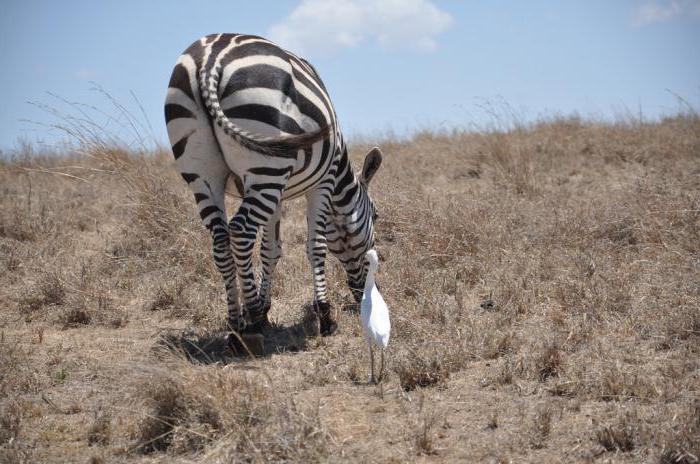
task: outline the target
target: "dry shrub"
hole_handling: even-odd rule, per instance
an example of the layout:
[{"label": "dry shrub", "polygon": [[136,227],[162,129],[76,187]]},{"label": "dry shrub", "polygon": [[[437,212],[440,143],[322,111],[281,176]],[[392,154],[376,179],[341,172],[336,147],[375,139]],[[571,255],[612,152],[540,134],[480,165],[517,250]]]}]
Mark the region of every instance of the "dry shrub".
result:
[{"label": "dry shrub", "polygon": [[71,327],[77,327],[82,325],[86,325],[90,324],[92,319],[89,313],[85,309],[81,308],[71,308],[62,314],[59,320],[63,324],[64,328]]},{"label": "dry shrub", "polygon": [[696,398],[687,403],[681,414],[679,414],[673,422],[671,429],[664,436],[661,441],[663,446],[659,460],[660,464],[697,464],[700,460],[700,399]]},{"label": "dry shrub", "polygon": [[175,306],[177,301],[181,299],[182,295],[182,288],[178,286],[177,288],[168,288],[160,285],[156,290],[154,297],[147,305],[146,309],[149,311],[157,311],[171,309]]},{"label": "dry shrub", "polygon": [[11,397],[25,393],[35,393],[40,390],[43,382],[37,374],[36,369],[36,365],[32,363],[29,354],[29,350],[24,339],[20,337],[10,336],[5,335],[5,331],[0,331],[0,396],[7,397]]},{"label": "dry shrub", "polygon": [[493,430],[497,429],[499,425],[498,418],[498,414],[497,412],[493,412],[489,417],[487,422],[486,429],[489,430]]},{"label": "dry shrub", "polygon": [[354,362],[350,364],[347,374],[349,380],[354,383],[357,384],[361,383],[364,376],[363,369],[359,362]]},{"label": "dry shrub", "polygon": [[139,449],[145,453],[167,450],[174,442],[181,452],[199,450],[205,444],[213,439],[220,426],[218,416],[214,412],[210,402],[191,396],[181,384],[173,383],[169,380],[163,380],[150,386],[147,393],[150,405],[150,413],[140,425],[139,440]]},{"label": "dry shrub", "polygon": [[511,332],[503,332],[498,330],[494,330],[486,333],[483,338],[479,356],[485,359],[495,359],[514,352],[515,348],[513,344],[514,338],[514,334]]},{"label": "dry shrub", "polygon": [[146,453],[167,451],[178,454],[201,450],[219,437],[226,436],[226,441],[212,451],[224,461],[272,460],[277,461],[317,461],[328,454],[328,434],[321,426],[317,407],[309,409],[274,394],[275,387],[268,384],[266,378],[252,378],[243,373],[205,367],[189,367],[179,370],[182,377],[164,373],[160,378],[149,380],[150,387],[145,391],[148,414],[140,424],[137,442],[139,451]]},{"label": "dry shrub", "polygon": [[510,357],[506,357],[499,367],[495,376],[495,382],[499,385],[508,385],[512,384],[515,378],[523,377],[523,374],[525,370],[524,364],[522,358],[513,361]]},{"label": "dry shrub", "polygon": [[4,243],[0,243],[0,263],[8,272],[17,276],[21,275],[21,264],[22,260],[19,256],[16,248]]},{"label": "dry shrub", "polygon": [[11,464],[22,464],[32,462],[31,458],[33,447],[31,443],[23,437],[26,426],[25,414],[26,415],[25,407],[22,403],[15,401],[11,401],[4,404],[0,409],[0,462]]},{"label": "dry shrub", "polygon": [[473,288],[480,280],[480,276],[484,273],[480,266],[476,263],[471,263],[471,264],[463,266],[457,270],[455,278],[457,282],[463,283],[469,288]]},{"label": "dry shrub", "polygon": [[529,195],[537,193],[539,184],[538,171],[542,169],[541,163],[535,163],[536,147],[529,147],[526,140],[517,131],[512,133],[502,133],[496,132],[483,137],[483,147],[478,160],[479,164],[488,167],[493,173],[494,180],[499,187],[512,191],[517,194],[525,194]]},{"label": "dry shrub", "polygon": [[547,388],[550,393],[559,396],[586,398],[590,400],[622,402],[635,399],[648,403],[664,397],[673,397],[676,389],[673,385],[667,384],[665,390],[660,389],[658,385],[664,381],[659,372],[651,369],[646,364],[630,364],[622,362],[624,351],[607,348],[603,353],[589,354],[581,354],[573,358],[568,358],[557,382]]},{"label": "dry shrub", "polygon": [[656,321],[662,331],[663,339],[659,341],[658,348],[663,349],[668,349],[676,347],[685,342],[692,348],[697,347],[700,339],[700,311],[697,310],[697,306],[689,305],[682,305],[671,308]]},{"label": "dry shrub", "polygon": [[105,462],[106,462],[104,457],[98,455],[94,455],[90,457],[88,461],[89,464],[105,464]]},{"label": "dry shrub", "polygon": [[32,459],[32,455],[30,449],[27,448],[10,447],[6,448],[0,448],[0,462],[8,464],[24,464],[33,462]]},{"label": "dry shrub", "polygon": [[87,433],[88,445],[105,445],[109,444],[111,436],[111,423],[110,416],[103,411],[99,412],[97,410],[93,421],[89,427]]},{"label": "dry shrub", "polygon": [[14,214],[10,217],[3,217],[0,223],[0,237],[6,238],[22,242],[29,241],[33,241],[37,238],[38,234],[35,230],[30,219],[23,215],[18,214]]},{"label": "dry shrub", "polygon": [[[337,370],[338,366],[329,359],[325,357],[316,358],[307,366],[302,369],[303,381],[302,385],[305,387],[321,387],[329,384],[333,382],[338,374]],[[375,366],[378,366],[378,362]]]},{"label": "dry shrub", "polygon": [[419,387],[423,388],[430,386],[443,384],[449,377],[449,371],[445,365],[443,360],[437,359],[426,360],[416,357],[410,360],[401,362],[396,369],[399,379],[400,384],[404,391],[412,391]]},{"label": "dry shrub", "polygon": [[544,448],[551,432],[551,425],[553,412],[550,406],[542,406],[544,407],[539,407],[533,416],[531,422],[531,427],[528,433],[529,434],[530,446],[535,449]]},{"label": "dry shrub", "polygon": [[544,347],[536,363],[540,381],[544,381],[551,377],[559,376],[559,373],[561,369],[561,350],[555,345],[550,345]]},{"label": "dry shrub", "polygon": [[0,445],[4,445],[17,439],[20,433],[22,425],[22,415],[20,407],[16,402],[12,402],[4,405],[0,411]]},{"label": "dry shrub", "polygon": [[128,224],[124,225],[121,235],[113,246],[115,256],[132,259],[137,266],[151,269],[155,266],[163,268],[164,264],[189,267],[194,274],[211,273],[209,249],[200,245],[207,242],[207,233],[196,214],[193,201],[181,179],[177,179],[167,160],[157,157],[149,160],[131,160],[127,168],[120,172],[129,206],[128,211]]},{"label": "dry shrub", "polygon": [[641,372],[637,367],[624,366],[615,364],[603,367],[600,372],[593,386],[593,394],[605,401],[623,401],[632,398],[640,398],[646,400],[659,396],[659,392],[654,387],[651,377],[645,372]]},{"label": "dry shrub", "polygon": [[628,413],[621,417],[616,423],[599,428],[596,432],[596,440],[606,451],[611,452],[619,451],[624,452],[632,451],[636,447],[636,443],[639,432],[637,424],[638,420],[636,416]]},{"label": "dry shrub", "polygon": [[601,218],[600,223],[593,232],[593,236],[599,240],[607,240],[615,246],[625,246],[638,244],[640,240],[639,236],[641,228],[640,224],[635,223],[636,217],[626,213],[619,214],[615,209],[611,212],[607,212],[608,216]]},{"label": "dry shrub", "polygon": [[263,460],[269,461],[321,462],[327,460],[332,450],[331,446],[332,438],[322,425],[318,405],[305,410],[292,401],[279,409],[277,420],[265,431],[264,435],[256,440],[256,445]]},{"label": "dry shrub", "polygon": [[631,305],[630,274],[616,271],[612,274],[602,270],[598,270],[595,275],[584,280],[577,278],[559,279],[556,283],[554,295],[565,312],[582,314],[591,319],[591,323],[598,323],[608,318],[629,312]]},{"label": "dry shrub", "polygon": [[435,434],[434,429],[436,422],[436,416],[431,416],[429,417],[423,417],[421,424],[418,428],[418,432],[415,437],[415,444],[417,455],[437,455],[438,453],[435,442]]},{"label": "dry shrub", "polygon": [[54,306],[61,305],[65,302],[66,294],[65,286],[60,278],[55,273],[48,273],[43,275],[32,291],[21,298],[19,302],[19,307],[22,312],[29,313],[36,311],[46,306]]}]

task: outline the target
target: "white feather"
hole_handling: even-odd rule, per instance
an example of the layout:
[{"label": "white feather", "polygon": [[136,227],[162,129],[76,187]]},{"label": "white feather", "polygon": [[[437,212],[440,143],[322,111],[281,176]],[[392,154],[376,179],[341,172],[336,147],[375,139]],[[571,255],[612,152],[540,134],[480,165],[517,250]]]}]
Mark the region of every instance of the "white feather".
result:
[{"label": "white feather", "polygon": [[378,258],[375,250],[369,250],[366,255],[369,262],[369,268],[361,304],[361,318],[368,343],[373,343],[381,348],[387,348],[389,341],[391,327],[389,313],[387,305],[376,286],[374,274],[378,267]]}]

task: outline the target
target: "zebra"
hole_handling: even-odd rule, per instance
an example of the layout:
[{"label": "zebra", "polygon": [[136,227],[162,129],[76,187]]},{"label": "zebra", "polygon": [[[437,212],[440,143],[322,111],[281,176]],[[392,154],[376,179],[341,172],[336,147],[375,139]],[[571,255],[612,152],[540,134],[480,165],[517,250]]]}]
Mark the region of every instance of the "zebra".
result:
[{"label": "zebra", "polygon": [[[359,304],[368,268],[364,253],[374,247],[374,225],[377,218],[376,208],[368,193],[369,183],[382,163],[382,153],[376,146],[366,154],[360,176],[354,173],[329,95],[315,68],[307,61],[259,36],[224,33],[205,36],[191,44],[180,56],[171,75],[164,108],[167,130],[177,169],[193,194],[201,220],[211,236],[213,260],[223,279],[227,301],[227,320],[231,330],[244,333],[260,333],[269,324],[267,316],[271,306],[271,276],[282,253],[280,233],[281,202],[303,196],[307,199],[306,213],[308,232],[306,251],[312,270],[314,299],[313,306],[319,318],[321,335],[328,336],[338,329],[328,301],[325,271],[325,262],[328,249],[342,263],[351,292]],[[260,228],[262,232],[260,251],[261,275],[258,289],[251,256]],[[228,221],[224,193],[232,193],[242,200],[238,209]],[[239,301],[237,280],[242,294],[242,305]]]}]

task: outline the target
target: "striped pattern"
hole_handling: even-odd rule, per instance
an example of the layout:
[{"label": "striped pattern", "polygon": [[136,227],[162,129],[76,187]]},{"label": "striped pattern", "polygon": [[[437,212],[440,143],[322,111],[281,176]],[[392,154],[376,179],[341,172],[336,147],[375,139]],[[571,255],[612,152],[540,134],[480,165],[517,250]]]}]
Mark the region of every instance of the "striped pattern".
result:
[{"label": "striped pattern", "polygon": [[[336,328],[327,299],[325,260],[328,249],[338,257],[345,267],[349,284],[356,298],[360,297],[367,268],[363,254],[373,246],[374,207],[367,191],[367,184],[381,163],[381,153],[375,148],[367,155],[361,177],[352,171],[330,98],[315,69],[306,61],[260,37],[240,34],[218,34],[207,36],[193,43],[180,57],[172,73],[165,104],[165,117],[176,166],[192,191],[203,223],[212,235],[213,259],[224,280],[227,296],[229,322],[235,330],[259,330],[265,325],[270,304],[271,277],[282,250],[279,229],[281,201],[306,195],[308,232],[307,253],[312,267],[315,309],[320,312],[322,333],[329,334]],[[258,230],[262,229],[260,289],[251,261]],[[238,211],[228,220],[224,202],[225,191],[234,193],[242,199]],[[244,305],[239,304],[239,286]]]}]

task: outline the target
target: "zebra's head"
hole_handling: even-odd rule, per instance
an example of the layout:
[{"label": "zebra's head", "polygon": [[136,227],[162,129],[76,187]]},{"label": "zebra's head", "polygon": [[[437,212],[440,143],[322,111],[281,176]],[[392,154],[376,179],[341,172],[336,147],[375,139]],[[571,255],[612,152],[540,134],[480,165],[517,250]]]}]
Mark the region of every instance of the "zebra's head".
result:
[{"label": "zebra's head", "polygon": [[329,224],[327,233],[328,247],[339,259],[345,268],[348,284],[357,303],[361,300],[369,264],[366,259],[365,254],[368,250],[374,247],[374,225],[378,216],[375,206],[368,193],[369,183],[379,168],[382,162],[382,153],[377,146],[369,151],[365,157],[361,174],[357,176],[352,173],[345,148],[342,158],[346,162],[341,164],[338,175],[339,182],[335,189],[333,197],[333,219]]}]

